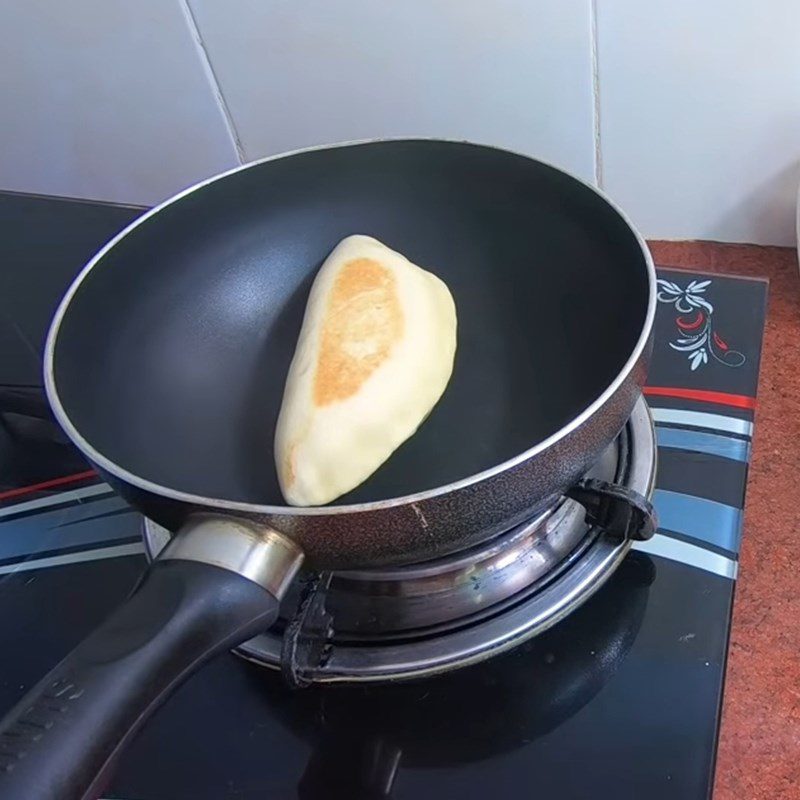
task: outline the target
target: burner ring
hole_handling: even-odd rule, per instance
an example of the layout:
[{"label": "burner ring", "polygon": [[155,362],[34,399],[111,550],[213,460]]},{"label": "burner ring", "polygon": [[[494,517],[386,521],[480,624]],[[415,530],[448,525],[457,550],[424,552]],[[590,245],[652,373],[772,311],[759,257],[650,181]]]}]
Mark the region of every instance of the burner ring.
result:
[{"label": "burner ring", "polygon": [[[632,546],[583,523],[583,508],[566,499],[535,519],[476,548],[437,561],[405,567],[333,574],[325,581],[324,608],[315,609],[318,615],[331,611],[337,630],[326,642],[323,637],[304,636],[313,646],[291,666],[300,683],[346,683],[379,682],[428,676],[473,663],[511,648],[549,628],[587,600],[609,578]],[[640,398],[612,453],[599,468],[602,474],[649,498],[655,479],[656,445],[652,419],[644,399]],[[282,663],[283,632],[276,628],[241,645],[235,652],[247,660],[279,670]],[[171,534],[145,519],[144,536],[148,556],[158,553]],[[291,617],[298,602],[299,589],[289,601]]]}]

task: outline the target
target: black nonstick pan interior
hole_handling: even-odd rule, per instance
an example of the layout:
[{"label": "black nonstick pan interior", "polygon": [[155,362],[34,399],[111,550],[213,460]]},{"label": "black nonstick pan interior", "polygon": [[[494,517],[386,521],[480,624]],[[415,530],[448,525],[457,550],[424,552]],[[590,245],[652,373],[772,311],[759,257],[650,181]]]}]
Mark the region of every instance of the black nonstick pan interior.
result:
[{"label": "black nonstick pan interior", "polygon": [[437,487],[497,465],[553,434],[596,399],[624,366],[642,332],[648,291],[646,271],[625,268],[641,261],[641,248],[622,219],[594,192],[544,164],[498,150],[428,141],[397,141],[301,153],[243,170],[192,192],[134,229],[106,254],[83,281],[63,320],[55,354],[55,378],[64,411],[95,449],[130,472],[173,489],[226,500],[282,505],[271,452],[274,427],[310,284],[323,260],[342,237],[358,232],[373,236],[444,278],[455,297],[458,315],[458,349],[454,374],[443,398],[420,429],[370,480],[338,502],[345,503],[381,500]]}]

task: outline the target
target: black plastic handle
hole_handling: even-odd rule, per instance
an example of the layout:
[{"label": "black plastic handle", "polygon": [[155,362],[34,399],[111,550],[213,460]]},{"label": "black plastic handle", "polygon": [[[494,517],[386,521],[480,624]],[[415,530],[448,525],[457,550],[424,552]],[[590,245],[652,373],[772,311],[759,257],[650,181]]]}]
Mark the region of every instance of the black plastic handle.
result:
[{"label": "black plastic handle", "polygon": [[650,539],[658,528],[658,521],[655,509],[648,499],[637,492],[624,486],[595,479],[586,479],[578,482],[564,494],[584,506],[587,521],[594,525],[598,525],[603,531],[624,540],[644,541]]},{"label": "black plastic handle", "polygon": [[193,561],[168,560],[155,562],[131,597],[22,699],[0,724],[0,799],[5,800],[87,800],[98,796],[110,775],[113,762],[146,719],[183,680],[212,657],[269,628],[278,615],[278,601],[259,584],[223,568]]}]

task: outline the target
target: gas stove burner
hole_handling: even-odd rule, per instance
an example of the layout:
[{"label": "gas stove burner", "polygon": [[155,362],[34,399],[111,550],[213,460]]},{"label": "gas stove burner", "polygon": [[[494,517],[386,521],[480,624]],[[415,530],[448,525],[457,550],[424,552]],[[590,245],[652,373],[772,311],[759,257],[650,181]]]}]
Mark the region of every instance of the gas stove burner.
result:
[{"label": "gas stove burner", "polygon": [[589,702],[616,673],[635,642],[644,616],[655,568],[647,554],[631,554],[593,599],[553,629],[520,645],[508,653],[466,670],[456,670],[432,680],[400,683],[390,686],[359,685],[331,691],[323,686],[300,692],[286,692],[282,681],[268,680],[255,668],[244,673],[257,701],[263,701],[290,732],[306,741],[312,751],[297,791],[298,798],[390,798],[398,767],[439,768],[470,763],[513,752],[557,728]]},{"label": "gas stove burner", "polygon": [[[381,569],[300,575],[282,605],[280,621],[270,631],[245,643],[235,651],[248,660],[282,670],[291,684],[379,682],[426,676],[473,663],[507,650],[552,626],[588,599],[608,579],[631,547],[631,538],[590,523],[584,506],[565,496],[540,515],[481,545],[428,563]],[[644,399],[639,400],[624,430],[587,474],[582,485],[612,484],[622,495],[628,490],[649,498],[655,479],[656,444],[652,420]],[[171,533],[145,519],[144,535],[147,552],[152,558],[167,542]],[[581,486],[569,493],[585,502]]]}]

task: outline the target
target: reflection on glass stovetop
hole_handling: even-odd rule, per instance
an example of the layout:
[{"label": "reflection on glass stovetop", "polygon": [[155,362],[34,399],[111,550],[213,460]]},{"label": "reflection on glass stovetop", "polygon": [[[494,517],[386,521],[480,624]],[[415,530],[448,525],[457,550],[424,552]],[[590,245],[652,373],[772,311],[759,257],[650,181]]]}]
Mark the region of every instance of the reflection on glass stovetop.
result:
[{"label": "reflection on glass stovetop", "polygon": [[278,717],[284,727],[310,744],[311,755],[298,784],[298,797],[304,800],[338,797],[360,800],[389,797],[399,769],[449,767],[483,760],[523,747],[564,723],[590,701],[619,668],[635,640],[645,613],[649,587],[656,573],[651,559],[642,553],[631,553],[605,586],[592,599],[551,630],[498,657],[437,678],[393,686],[341,687],[312,687],[290,692],[277,675],[253,664],[246,671],[251,696],[263,698],[264,712]]}]

